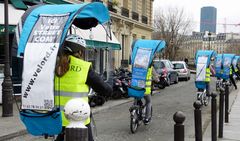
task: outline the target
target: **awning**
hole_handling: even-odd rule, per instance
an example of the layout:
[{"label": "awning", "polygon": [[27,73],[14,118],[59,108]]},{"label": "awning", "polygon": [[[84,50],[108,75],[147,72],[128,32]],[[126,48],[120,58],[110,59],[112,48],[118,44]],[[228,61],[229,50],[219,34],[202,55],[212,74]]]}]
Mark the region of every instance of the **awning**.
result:
[{"label": "awning", "polygon": [[[8,6],[8,13],[9,11],[8,15],[9,25],[17,25],[17,24],[21,17],[24,13],[25,12],[24,10],[20,10],[16,9],[10,4]],[[0,25],[4,25],[4,20],[5,22],[4,17],[4,12],[5,14],[4,9],[4,4],[2,3],[0,3]]]},{"label": "awning", "polygon": [[111,32],[112,39],[110,39],[107,35],[106,37],[106,32],[102,25],[99,25],[94,28],[92,28],[92,31],[88,30],[83,30],[78,28],[74,28],[72,32],[79,35],[85,39],[86,41],[87,47],[92,48],[101,48],[105,49],[120,50],[121,48],[121,46],[119,42],[115,36],[114,35],[112,31]]}]

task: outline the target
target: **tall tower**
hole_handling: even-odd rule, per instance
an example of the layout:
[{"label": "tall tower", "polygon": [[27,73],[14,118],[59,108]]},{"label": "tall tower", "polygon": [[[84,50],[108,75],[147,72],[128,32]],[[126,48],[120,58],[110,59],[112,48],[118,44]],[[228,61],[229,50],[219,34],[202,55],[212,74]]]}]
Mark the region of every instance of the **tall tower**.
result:
[{"label": "tall tower", "polygon": [[217,9],[214,7],[209,6],[207,7],[202,7],[201,10],[200,28],[200,32],[204,32],[207,31],[211,32],[216,33],[216,29],[217,15]]}]

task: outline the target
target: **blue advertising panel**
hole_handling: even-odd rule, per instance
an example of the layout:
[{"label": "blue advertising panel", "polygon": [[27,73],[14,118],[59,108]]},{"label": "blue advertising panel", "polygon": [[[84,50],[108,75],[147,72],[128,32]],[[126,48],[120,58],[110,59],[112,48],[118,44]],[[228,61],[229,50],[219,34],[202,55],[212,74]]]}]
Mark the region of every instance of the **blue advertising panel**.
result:
[{"label": "blue advertising panel", "polygon": [[235,55],[236,54],[223,54],[223,69],[222,78],[226,80],[230,79],[229,78],[230,72],[230,68],[232,64],[233,59]]}]

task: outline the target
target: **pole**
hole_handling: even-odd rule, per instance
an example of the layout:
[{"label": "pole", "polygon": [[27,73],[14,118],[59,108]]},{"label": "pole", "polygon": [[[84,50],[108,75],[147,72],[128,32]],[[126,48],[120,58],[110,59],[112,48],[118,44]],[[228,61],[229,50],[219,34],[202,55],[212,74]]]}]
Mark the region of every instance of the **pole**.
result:
[{"label": "pole", "polygon": [[201,109],[201,105],[200,101],[195,101],[193,105],[195,109],[194,108],[194,113],[195,129],[195,141],[202,141],[202,118]]},{"label": "pole", "polygon": [[13,100],[12,93],[13,95],[12,81],[10,75],[10,69],[9,52],[9,30],[8,25],[9,27],[8,18],[8,0],[4,0],[4,12],[5,26],[4,30],[5,28],[5,58],[4,75],[4,79],[2,85],[2,103],[3,101],[2,110],[2,117],[8,117],[13,116]]},{"label": "pole", "polygon": [[229,87],[227,84],[225,91],[225,123],[228,123],[229,121]]},{"label": "pole", "polygon": [[212,127],[212,141],[217,141],[217,106],[216,97],[217,95],[213,93],[210,95],[212,96],[211,103],[211,121],[212,119],[211,123],[212,121],[211,127],[212,125],[211,129]]},{"label": "pole", "polygon": [[223,137],[223,115],[224,117],[223,112],[224,108],[223,110],[224,106],[224,93],[221,89],[220,93],[219,106],[219,130],[218,135],[219,133],[218,137],[221,138]]},{"label": "pole", "polygon": [[183,112],[180,111],[176,112],[173,116],[174,122],[175,120],[174,131],[174,141],[184,141],[184,125],[183,123],[185,119],[185,116]]},{"label": "pole", "polygon": [[208,35],[209,39],[209,45],[208,50],[212,49],[210,47],[211,36],[211,33],[209,31]]}]

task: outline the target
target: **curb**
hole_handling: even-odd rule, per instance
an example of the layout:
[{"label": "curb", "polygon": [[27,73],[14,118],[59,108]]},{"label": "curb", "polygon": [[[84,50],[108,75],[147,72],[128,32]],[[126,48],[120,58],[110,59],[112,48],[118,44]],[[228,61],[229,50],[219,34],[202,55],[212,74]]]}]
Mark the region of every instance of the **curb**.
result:
[{"label": "curb", "polygon": [[[127,98],[129,99],[125,99],[115,100],[117,101],[113,100],[110,100],[108,104],[108,102],[105,103],[105,105],[97,107],[92,108],[92,113],[95,114],[99,113],[101,111],[113,108],[113,107],[125,104],[126,103],[128,103],[134,100],[131,98]],[[3,141],[18,137],[18,136],[22,136],[28,134],[27,130],[25,129],[12,133],[6,135],[0,136],[0,141]]]},{"label": "curb", "polygon": [[28,133],[26,129],[24,129],[13,133],[11,133],[7,135],[5,135],[0,137],[0,141],[4,141],[7,140],[20,136],[26,135]]}]

